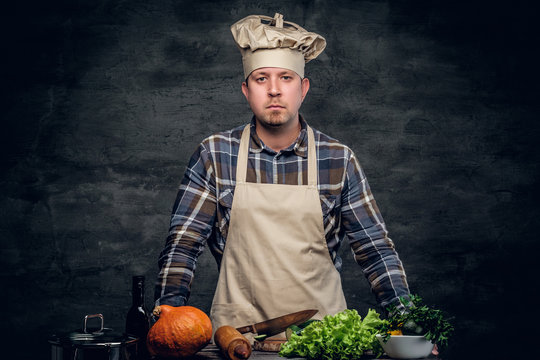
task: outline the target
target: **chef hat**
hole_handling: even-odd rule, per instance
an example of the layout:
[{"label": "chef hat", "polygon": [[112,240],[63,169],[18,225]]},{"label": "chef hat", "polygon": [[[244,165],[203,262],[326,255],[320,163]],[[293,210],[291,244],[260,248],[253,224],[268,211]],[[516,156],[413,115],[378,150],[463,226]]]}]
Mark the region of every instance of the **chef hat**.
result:
[{"label": "chef hat", "polygon": [[324,49],[327,41],[321,36],[315,33],[307,31],[297,24],[283,20],[283,15],[276,13],[274,18],[261,15],[252,15],[244,18],[231,26],[232,35],[241,52],[245,79],[249,76],[253,70],[263,67],[278,67],[292,70],[304,78],[304,64],[317,57]]}]

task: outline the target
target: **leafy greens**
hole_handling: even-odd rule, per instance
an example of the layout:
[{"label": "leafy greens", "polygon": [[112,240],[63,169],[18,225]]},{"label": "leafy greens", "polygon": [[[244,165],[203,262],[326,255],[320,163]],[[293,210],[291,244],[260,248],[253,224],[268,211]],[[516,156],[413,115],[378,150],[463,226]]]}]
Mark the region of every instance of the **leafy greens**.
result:
[{"label": "leafy greens", "polygon": [[370,309],[363,320],[355,309],[347,309],[332,316],[326,316],[320,321],[311,322],[300,334],[293,333],[288,341],[282,345],[279,355],[285,357],[299,356],[311,359],[323,359],[328,360],[360,358],[366,351],[372,351],[378,355],[382,354],[382,349],[375,336],[387,321],[380,319],[380,315],[374,310]]},{"label": "leafy greens", "polygon": [[443,311],[429,307],[424,304],[422,298],[417,295],[410,295],[410,300],[401,297],[401,302],[408,308],[404,313],[399,313],[394,306],[388,308],[389,313],[395,314],[389,320],[385,322],[381,330],[384,340],[387,341],[389,337],[389,332],[393,330],[402,330],[404,335],[422,335],[433,343],[438,344],[440,350],[448,345],[448,341],[454,330],[453,326],[450,323],[444,316]]}]

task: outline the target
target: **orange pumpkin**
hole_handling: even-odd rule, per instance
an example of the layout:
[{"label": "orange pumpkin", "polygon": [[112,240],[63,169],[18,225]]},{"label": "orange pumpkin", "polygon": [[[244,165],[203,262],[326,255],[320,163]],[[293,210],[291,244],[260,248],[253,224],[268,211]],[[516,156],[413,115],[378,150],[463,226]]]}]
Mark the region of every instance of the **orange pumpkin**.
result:
[{"label": "orange pumpkin", "polygon": [[212,325],[208,316],[201,310],[191,306],[186,306],[174,307],[166,305],[160,305],[155,308],[153,312],[155,316],[159,316],[158,320],[151,328],[147,337],[147,346],[151,355],[166,358],[188,357],[195,354],[210,342],[212,335]]}]

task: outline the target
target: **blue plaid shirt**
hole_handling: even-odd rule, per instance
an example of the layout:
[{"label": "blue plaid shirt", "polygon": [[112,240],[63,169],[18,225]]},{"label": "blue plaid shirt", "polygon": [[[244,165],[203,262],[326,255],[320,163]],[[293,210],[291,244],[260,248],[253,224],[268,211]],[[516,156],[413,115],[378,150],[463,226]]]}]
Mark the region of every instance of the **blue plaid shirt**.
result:
[{"label": "blue plaid shirt", "polygon": [[[203,140],[191,158],[178,192],[171,217],[169,234],[158,261],[160,270],[155,290],[156,305],[163,304],[178,306],[186,304],[198,257],[207,243],[219,266],[225,246],[235,185],[236,164],[241,134],[244,125],[231,130],[215,134]],[[401,307],[399,296],[408,296],[409,291],[404,270],[390,238],[363,171],[351,149],[332,138],[314,129],[318,166],[318,187],[323,215],[323,223],[329,253],[337,270],[341,270],[342,260],[337,253],[345,237],[347,237],[355,260],[361,267],[380,305],[385,309],[390,303]],[[296,141],[286,149],[276,152],[265,145],[255,132],[255,121],[253,117],[251,124],[251,139],[246,180],[250,182],[298,185],[307,184],[307,142],[306,123],[301,117],[301,131]]]}]

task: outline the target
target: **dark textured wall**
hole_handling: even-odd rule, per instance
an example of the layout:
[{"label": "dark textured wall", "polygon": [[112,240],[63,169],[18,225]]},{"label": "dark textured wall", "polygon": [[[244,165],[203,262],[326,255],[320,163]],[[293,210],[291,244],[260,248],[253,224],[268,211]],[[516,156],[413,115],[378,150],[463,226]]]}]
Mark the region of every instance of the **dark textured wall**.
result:
[{"label": "dark textured wall", "polygon": [[[494,359],[515,350],[511,336],[528,328],[536,276],[532,269],[536,240],[538,165],[538,45],[533,33],[533,9],[524,1],[230,1],[102,0],[98,1],[23,1],[2,8],[2,147],[0,187],[1,295],[1,335],[4,351],[18,351],[17,358],[48,358],[47,336],[56,331],[78,329],[85,314],[102,312],[108,326],[121,330],[130,301],[130,276],[139,273],[147,275],[147,306],[151,308],[157,258],[167,234],[169,215],[177,188],[191,152],[204,136],[248,122],[251,113],[240,92],[241,74],[240,56],[227,29],[232,23],[249,14],[273,15],[278,10],[288,19],[325,36],[329,46],[321,56],[306,67],[313,84],[302,111],[311,125],[350,145],[361,162],[407,271],[411,290],[455,317],[456,336],[445,358],[465,359],[484,352]],[[345,261],[343,279],[349,306],[363,313],[376,305],[359,268],[354,264],[348,248],[341,249]],[[208,312],[217,274],[211,255],[206,251],[200,260],[190,303]]]}]

